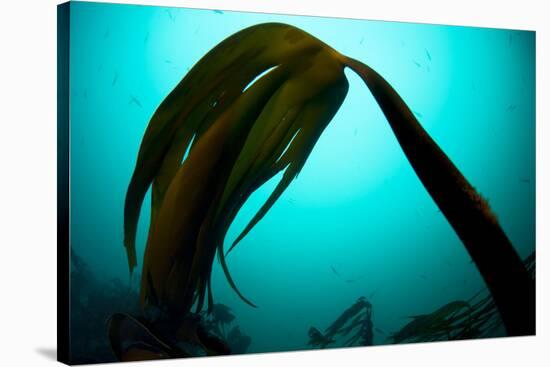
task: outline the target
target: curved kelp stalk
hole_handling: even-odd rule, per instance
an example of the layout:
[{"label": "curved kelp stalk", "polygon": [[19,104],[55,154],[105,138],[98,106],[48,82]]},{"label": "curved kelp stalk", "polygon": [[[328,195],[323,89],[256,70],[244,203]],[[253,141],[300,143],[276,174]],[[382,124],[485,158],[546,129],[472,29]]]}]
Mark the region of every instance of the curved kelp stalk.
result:
[{"label": "curved kelp stalk", "polygon": [[232,245],[230,250],[259,222],[301,170],[316,142],[343,102],[348,90],[344,69],[349,66],[364,80],[382,109],[407,157],[421,181],[465,245],[489,287],[510,335],[530,334],[534,332],[534,289],[522,263],[487,205],[420,125],[404,102],[386,81],[366,65],[344,56],[304,31],[285,24],[269,23],[249,27],[229,37],[205,55],[191,70],[161,104],[153,116],[142,140],[134,172],[127,191],[124,216],[124,240],[131,272],[136,265],[135,239],[140,210],[145,193],[152,184],[151,218],[142,271],[141,302],[144,307],[153,306],[173,321],[182,318],[195,306],[195,312],[201,311],[205,303],[213,305],[210,278],[214,258],[217,252],[223,270],[231,286],[243,300],[252,305],[238,290],[227,268],[223,246],[226,233],[238,212],[252,193],[282,170],[282,179],[264,204]]},{"label": "curved kelp stalk", "polygon": [[371,68],[354,59],[346,58],[346,64],[360,76],[371,91],[380,106],[411,165],[432,198],[464,244],[486,283],[502,317],[509,335],[527,335],[535,333],[535,290],[534,283],[513,246],[500,226],[496,217],[492,212],[488,204],[476,191],[419,123],[411,111],[390,84]]}]

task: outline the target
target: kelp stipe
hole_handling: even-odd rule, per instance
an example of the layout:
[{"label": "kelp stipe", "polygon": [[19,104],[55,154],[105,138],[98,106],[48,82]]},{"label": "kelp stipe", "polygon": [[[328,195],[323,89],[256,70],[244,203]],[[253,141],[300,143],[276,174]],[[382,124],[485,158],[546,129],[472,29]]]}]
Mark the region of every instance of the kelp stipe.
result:
[{"label": "kelp stipe", "polygon": [[343,69],[348,66],[363,79],[380,106],[414,170],[465,246],[488,286],[510,335],[534,334],[534,285],[517,254],[486,203],[421,126],[397,92],[375,71],[358,61],[344,56],[304,31],[285,24],[269,23],[249,27],[229,37],[204,56],[160,105],[148,126],[141,145],[134,173],[127,192],[125,207],[125,245],[131,272],[137,263],[135,253],[135,231],[145,191],[152,185],[151,219],[143,266],[141,293],[142,306],[159,308],[172,320],[183,320],[194,304],[199,313],[206,302],[210,310],[214,302],[209,280],[216,251],[223,270],[231,286],[243,300],[252,305],[238,290],[228,271],[222,246],[227,230],[240,209],[252,193],[279,172],[284,171],[283,177],[269,198],[229,249],[234,247],[268,211],[300,171],[319,137],[341,105],[349,88]]},{"label": "kelp stipe", "polygon": [[421,126],[412,112],[390,84],[371,68],[356,60],[345,57],[345,63],[361,77],[372,93],[387,119],[400,145],[421,182],[462,241],[480,272],[489,289],[500,312],[509,335],[528,335],[535,333],[535,294],[534,283],[521,260],[486,202],[476,191],[437,144]]}]

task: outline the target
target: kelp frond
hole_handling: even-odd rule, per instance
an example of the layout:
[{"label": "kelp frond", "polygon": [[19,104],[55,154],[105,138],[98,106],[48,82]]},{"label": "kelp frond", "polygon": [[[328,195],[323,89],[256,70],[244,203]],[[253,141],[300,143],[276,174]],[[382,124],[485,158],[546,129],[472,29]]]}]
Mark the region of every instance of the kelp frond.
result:
[{"label": "kelp frond", "polygon": [[[284,171],[281,182],[238,239],[242,238],[265,214],[300,171],[317,140],[340,106],[347,92],[348,84],[343,72],[344,66],[334,57],[335,51],[306,33],[293,27],[273,23],[246,29],[230,37],[201,59],[156,111],[145,133],[127,195],[125,211],[125,244],[131,271],[135,265],[135,229],[143,196],[149,185],[153,185],[150,229],[144,260],[144,274],[151,274],[152,282],[142,281],[142,303],[154,289],[161,308],[186,311],[194,303],[201,309],[207,294],[211,298],[210,275],[213,257],[218,252],[222,268],[231,286],[243,300],[252,305],[238,290],[229,272],[222,247],[227,229],[246,200],[256,189],[279,172]],[[188,150],[188,157],[183,161],[183,154]]]}]

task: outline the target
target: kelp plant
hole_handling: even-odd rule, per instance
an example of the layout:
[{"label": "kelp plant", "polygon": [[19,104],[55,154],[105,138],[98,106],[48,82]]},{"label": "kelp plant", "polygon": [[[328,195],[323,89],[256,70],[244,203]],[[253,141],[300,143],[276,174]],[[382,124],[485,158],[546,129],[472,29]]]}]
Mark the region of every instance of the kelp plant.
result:
[{"label": "kelp plant", "polygon": [[520,259],[487,204],[422,127],[406,104],[388,82],[367,65],[343,55],[306,32],[287,24],[267,23],[249,27],[227,38],[206,54],[187,74],[156,110],[147,127],[140,147],[136,165],[127,191],[124,213],[124,241],[131,273],[137,264],[135,245],[137,223],[145,194],[152,185],[151,213],[141,281],[141,303],[145,309],[153,307],[177,325],[195,307],[194,313],[214,304],[210,282],[212,266],[216,253],[230,285],[245,302],[254,305],[242,295],[231,278],[226,262],[223,244],[226,233],[239,210],[254,191],[279,172],[283,171],[282,179],[261,208],[231,246],[230,250],[258,223],[301,170],[316,142],[343,102],[349,88],[344,70],[347,66],[359,75],[375,97],[405,154],[420,180],[464,244],[488,286],[510,335],[532,334],[534,330],[534,287]]}]

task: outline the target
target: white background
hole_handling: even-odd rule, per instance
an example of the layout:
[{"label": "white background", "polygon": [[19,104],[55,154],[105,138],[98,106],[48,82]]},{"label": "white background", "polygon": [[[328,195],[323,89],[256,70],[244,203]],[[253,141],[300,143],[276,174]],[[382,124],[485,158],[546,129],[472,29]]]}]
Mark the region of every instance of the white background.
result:
[{"label": "white background", "polygon": [[[0,366],[41,366],[55,363],[56,343],[56,4],[55,0],[12,1],[1,1],[0,20],[0,292]],[[336,0],[323,2],[310,0],[294,1],[289,0],[249,1],[244,0],[210,1],[192,0],[186,1],[118,1],[118,2],[233,10],[241,10],[418,22],[528,29],[537,30],[537,337],[349,349],[315,352],[305,352],[167,361],[124,365],[199,366],[370,366],[374,365],[441,366],[548,366],[550,362],[550,339],[548,289],[549,195],[548,146],[544,144],[549,138],[545,122],[548,118],[549,54],[549,12],[545,7],[546,1],[504,1],[458,0],[450,2],[440,0],[366,1]]]}]

